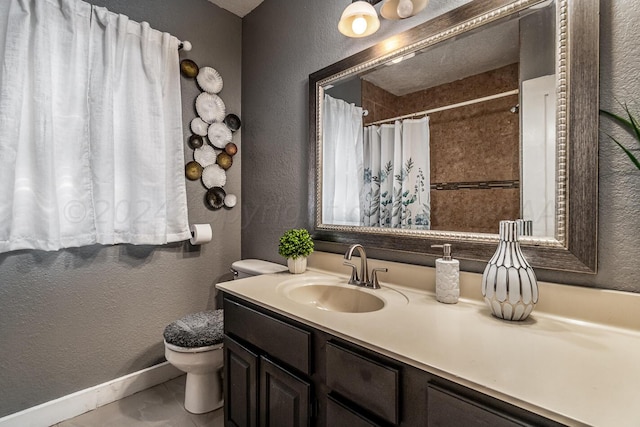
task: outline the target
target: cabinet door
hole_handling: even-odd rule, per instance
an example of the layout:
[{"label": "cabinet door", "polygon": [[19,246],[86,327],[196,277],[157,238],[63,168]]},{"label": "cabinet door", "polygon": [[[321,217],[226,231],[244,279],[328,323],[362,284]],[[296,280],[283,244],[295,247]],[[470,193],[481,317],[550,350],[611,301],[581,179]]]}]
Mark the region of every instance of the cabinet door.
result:
[{"label": "cabinet door", "polygon": [[311,425],[311,413],[310,409],[311,397],[311,387],[309,383],[293,375],[267,359],[261,355],[260,360],[260,395],[259,399],[260,409],[260,426],[265,427],[299,427]]},{"label": "cabinet door", "polygon": [[258,356],[226,335],[224,341],[224,380],[225,400],[224,409],[226,426],[249,427],[257,427],[257,394],[258,390],[257,383]]}]

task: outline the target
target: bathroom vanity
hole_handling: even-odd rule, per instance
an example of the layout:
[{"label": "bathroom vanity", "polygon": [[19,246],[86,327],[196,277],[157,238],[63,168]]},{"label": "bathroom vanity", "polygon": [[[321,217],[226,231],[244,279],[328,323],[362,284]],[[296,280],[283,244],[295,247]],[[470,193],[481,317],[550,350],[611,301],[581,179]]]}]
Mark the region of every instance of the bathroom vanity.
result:
[{"label": "bathroom vanity", "polygon": [[[323,285],[345,287],[349,276],[314,268],[301,275],[271,274],[216,285],[224,294],[225,324],[225,417],[227,425],[350,425],[358,426],[493,425],[638,425],[640,410],[633,402],[640,375],[636,366],[640,359],[639,330],[576,319],[545,312],[550,293],[542,283],[540,308],[525,322],[506,322],[493,317],[479,298],[479,275],[465,273],[461,285],[462,295],[458,305],[438,304],[433,293],[433,269],[374,260],[371,265],[389,267],[390,273],[381,290],[363,290],[384,299],[384,306],[351,313],[348,306],[330,306],[320,309],[311,302],[306,303],[292,290]],[[316,253],[311,257],[331,258],[338,265],[342,256]],[[640,299],[632,297],[631,305],[637,307]],[[415,287],[405,287],[407,280],[414,282]],[[617,305],[622,312],[631,306]],[[396,291],[402,298],[389,297]]]},{"label": "bathroom vanity", "polygon": [[225,387],[226,391],[225,418],[226,425],[249,426],[265,425],[274,426],[377,426],[382,425],[415,426],[435,425],[440,426],[485,425],[490,426],[561,425],[543,417],[449,381],[305,324],[230,295],[224,297],[225,323]]}]

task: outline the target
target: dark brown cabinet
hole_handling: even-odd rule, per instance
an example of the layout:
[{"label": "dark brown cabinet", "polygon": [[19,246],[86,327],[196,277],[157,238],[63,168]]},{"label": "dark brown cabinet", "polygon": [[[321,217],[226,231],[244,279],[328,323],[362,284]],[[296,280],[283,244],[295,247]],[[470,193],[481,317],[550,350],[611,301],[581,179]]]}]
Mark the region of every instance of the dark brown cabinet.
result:
[{"label": "dark brown cabinet", "polygon": [[225,294],[225,426],[268,426],[272,427],[305,426],[328,426],[369,427],[374,426],[467,427],[558,426],[559,424],[531,412],[483,394],[314,328],[232,296]]},{"label": "dark brown cabinet", "polygon": [[508,427],[524,426],[528,425],[526,422],[518,420],[498,411],[482,406],[468,399],[437,387],[428,386],[428,398],[430,406],[430,410],[428,414],[428,425],[436,427],[454,427],[465,426]]},{"label": "dark brown cabinet", "polygon": [[236,427],[300,427],[312,425],[312,403],[312,386],[310,381],[304,378],[310,371],[310,343],[311,333],[238,302],[225,298],[224,302],[225,314],[225,337],[224,341],[225,363],[225,425]]},{"label": "dark brown cabinet", "polygon": [[224,344],[224,372],[225,406],[224,410],[225,420],[225,425],[237,427],[257,427],[257,389],[258,355],[229,337],[225,335]]},{"label": "dark brown cabinet", "polygon": [[299,427],[311,425],[311,384],[289,372],[264,356],[247,348],[228,336],[225,336],[225,425],[237,427],[251,427],[255,426],[268,427]]},{"label": "dark brown cabinet", "polygon": [[326,347],[326,384],[334,394],[339,395],[372,413],[386,422],[396,425],[400,422],[399,415],[400,373],[399,369],[364,356],[350,349],[345,348],[334,342],[329,341]]},{"label": "dark brown cabinet", "polygon": [[260,425],[264,427],[296,427],[310,425],[311,417],[310,409],[311,401],[311,384],[293,375],[264,357],[260,358],[260,392],[259,396],[260,408]]},{"label": "dark brown cabinet", "polygon": [[329,394],[326,407],[326,425],[331,426],[367,427],[377,427],[379,425],[365,417],[346,405],[337,400]]}]

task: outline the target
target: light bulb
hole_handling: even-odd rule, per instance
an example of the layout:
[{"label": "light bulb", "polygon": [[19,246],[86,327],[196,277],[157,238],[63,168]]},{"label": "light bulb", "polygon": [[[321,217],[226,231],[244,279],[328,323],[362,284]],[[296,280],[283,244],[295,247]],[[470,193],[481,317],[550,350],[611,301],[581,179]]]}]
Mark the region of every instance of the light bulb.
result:
[{"label": "light bulb", "polygon": [[403,19],[411,16],[413,12],[413,4],[411,0],[399,0],[397,8],[397,13],[400,18]]},{"label": "light bulb", "polygon": [[367,22],[365,18],[361,15],[357,16],[352,22],[352,28],[353,32],[357,35],[363,34],[366,31],[367,27]]}]

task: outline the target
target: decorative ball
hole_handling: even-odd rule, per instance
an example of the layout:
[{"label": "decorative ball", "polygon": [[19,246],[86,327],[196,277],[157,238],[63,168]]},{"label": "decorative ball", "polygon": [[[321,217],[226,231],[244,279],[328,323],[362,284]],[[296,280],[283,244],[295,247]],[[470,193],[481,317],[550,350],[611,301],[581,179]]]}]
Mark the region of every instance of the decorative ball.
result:
[{"label": "decorative ball", "polygon": [[185,169],[185,174],[187,178],[188,179],[194,181],[192,180],[197,180],[201,177],[203,169],[201,165],[197,162],[195,161],[191,161],[186,164]]},{"label": "decorative ball", "polygon": [[207,192],[205,196],[206,201],[209,206],[214,209],[220,209],[224,204],[224,200],[226,196],[226,193],[223,188],[219,187],[211,187]]},{"label": "decorative ball", "polygon": [[203,146],[204,142],[202,137],[194,134],[189,137],[188,144],[190,148],[194,149],[194,150]]},{"label": "decorative ball", "polygon": [[240,118],[237,115],[233,114],[229,114],[224,118],[224,122],[231,131],[234,132],[238,130],[240,128],[241,124]]},{"label": "decorative ball", "polygon": [[233,194],[227,194],[224,200],[224,204],[225,206],[230,208],[234,207],[237,203],[237,196]]},{"label": "decorative ball", "polygon": [[199,72],[199,68],[197,64],[193,61],[188,59],[184,59],[186,60],[182,60],[180,64],[180,68],[182,75],[188,78],[193,78],[197,76]]},{"label": "decorative ball", "polygon": [[233,156],[236,154],[238,150],[236,144],[235,144],[231,142],[227,144],[226,145],[224,149],[227,154],[231,156]]},{"label": "decorative ball", "polygon": [[217,163],[221,168],[225,170],[229,169],[232,165],[233,161],[231,156],[225,152],[222,152],[217,155]]}]

